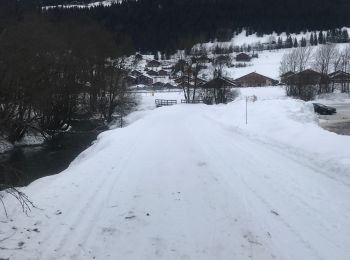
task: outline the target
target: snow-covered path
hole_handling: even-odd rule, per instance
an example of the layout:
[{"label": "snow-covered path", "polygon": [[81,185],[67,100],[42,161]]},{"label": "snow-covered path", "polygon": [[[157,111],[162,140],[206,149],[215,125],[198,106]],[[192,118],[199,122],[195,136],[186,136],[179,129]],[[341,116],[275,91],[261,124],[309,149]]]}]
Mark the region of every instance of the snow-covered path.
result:
[{"label": "snow-covered path", "polygon": [[257,141],[235,128],[221,123],[210,113],[211,107],[200,105],[180,105],[175,107],[161,108],[126,128],[114,130],[103,134],[98,142],[79,157],[65,173],[39,180],[28,187],[26,191],[41,210],[34,210],[28,218],[14,208],[10,214],[13,221],[0,222],[2,238],[4,234],[12,236],[1,243],[0,257],[12,259],[210,259],[350,259],[350,188],[348,184],[333,176],[319,165],[309,161],[287,147],[283,149],[268,142]]}]

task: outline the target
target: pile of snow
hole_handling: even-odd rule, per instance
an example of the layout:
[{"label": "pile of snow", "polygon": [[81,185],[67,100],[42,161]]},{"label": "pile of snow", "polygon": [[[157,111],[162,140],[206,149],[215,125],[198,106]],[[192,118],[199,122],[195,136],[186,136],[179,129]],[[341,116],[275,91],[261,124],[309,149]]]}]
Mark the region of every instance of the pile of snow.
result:
[{"label": "pile of snow", "polygon": [[345,103],[350,103],[350,94],[348,93],[327,93],[316,96],[314,103],[315,102],[326,104],[331,104],[340,103],[338,104]]},{"label": "pile of snow", "polygon": [[13,145],[11,143],[0,137],[0,153],[3,153],[12,149],[13,147]]},{"label": "pile of snow", "polygon": [[26,133],[23,138],[19,141],[15,143],[15,146],[25,146],[40,145],[44,143],[45,142],[45,138],[40,134],[39,133],[29,132],[30,133]]}]

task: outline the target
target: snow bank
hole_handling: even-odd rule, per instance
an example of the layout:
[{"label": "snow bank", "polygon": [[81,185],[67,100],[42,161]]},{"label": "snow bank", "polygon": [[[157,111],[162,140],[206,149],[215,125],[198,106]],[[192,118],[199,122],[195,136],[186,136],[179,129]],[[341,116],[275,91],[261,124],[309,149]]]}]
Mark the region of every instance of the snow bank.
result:
[{"label": "snow bank", "polygon": [[0,138],[0,153],[3,153],[12,149],[13,147],[13,145],[4,139]]},{"label": "snow bank", "polygon": [[[350,162],[350,136],[338,135],[323,129],[318,124],[318,118],[311,103],[288,98],[280,99],[267,99],[263,100],[258,98],[257,102],[248,102],[248,125],[245,121],[245,100],[239,100],[226,106],[220,106],[214,109],[213,119],[220,123],[237,130],[242,134],[276,147],[283,150],[287,150],[306,159],[320,164],[323,168],[336,173],[339,178],[346,179],[350,186]],[[251,94],[257,91],[253,89],[247,93]]]}]

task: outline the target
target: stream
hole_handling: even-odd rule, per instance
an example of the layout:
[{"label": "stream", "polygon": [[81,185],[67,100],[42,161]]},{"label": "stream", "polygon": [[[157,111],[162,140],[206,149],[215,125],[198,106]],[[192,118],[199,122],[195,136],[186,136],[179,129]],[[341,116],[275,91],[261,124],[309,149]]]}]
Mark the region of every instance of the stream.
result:
[{"label": "stream", "polygon": [[[9,173],[1,173],[5,175],[6,183],[16,186],[25,186],[37,179],[46,176],[56,174],[66,169],[73,160],[84,150],[88,148],[102,130],[106,130],[100,120],[83,120],[81,121],[74,121],[72,124],[72,131],[59,134],[42,145],[36,146],[28,146],[16,147],[12,150],[6,153],[0,154],[0,163],[4,164],[13,170]],[[98,127],[98,131],[93,131]]]}]

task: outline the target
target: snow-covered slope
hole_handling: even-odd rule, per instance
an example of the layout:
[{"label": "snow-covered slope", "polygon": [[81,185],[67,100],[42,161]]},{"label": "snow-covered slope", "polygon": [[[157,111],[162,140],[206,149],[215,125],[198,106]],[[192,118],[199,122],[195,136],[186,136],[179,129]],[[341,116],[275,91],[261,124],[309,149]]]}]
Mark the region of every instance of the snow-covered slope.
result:
[{"label": "snow-covered slope", "polygon": [[43,9],[47,9],[59,7],[62,8],[89,8],[99,6],[110,6],[113,4],[120,3],[124,0],[106,0],[102,1],[98,1],[87,4],[73,4],[65,5],[51,6],[47,6],[43,7]]},{"label": "snow-covered slope", "polygon": [[[238,259],[347,259],[350,254],[350,177],[349,172],[350,160],[350,137],[336,135],[325,131],[318,127],[308,104],[283,97],[281,89],[273,88],[261,93],[252,89],[242,90],[243,95],[257,93],[258,101],[248,104],[248,125],[245,124],[245,103],[243,99],[227,105],[214,106],[196,105],[179,105],[141,112],[143,117],[134,117],[132,124],[125,128],[112,130],[101,134],[95,144],[79,156],[66,171],[58,175],[38,180],[24,190],[38,207],[31,212],[28,217],[21,213],[15,202],[10,198],[5,198],[10,218],[1,217],[0,258],[19,259]],[[156,97],[147,96],[149,102]]]}]

